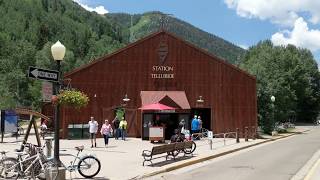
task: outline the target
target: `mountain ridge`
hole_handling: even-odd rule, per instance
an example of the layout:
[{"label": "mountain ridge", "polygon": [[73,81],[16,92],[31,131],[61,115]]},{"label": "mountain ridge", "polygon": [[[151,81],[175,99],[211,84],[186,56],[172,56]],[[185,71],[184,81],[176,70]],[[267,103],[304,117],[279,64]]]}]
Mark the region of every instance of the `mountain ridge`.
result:
[{"label": "mountain ridge", "polygon": [[137,40],[150,34],[160,30],[163,28],[167,31],[174,34],[179,37],[193,44],[198,47],[207,51],[212,54],[221,58],[235,65],[239,64],[239,61],[246,51],[240,47],[217,36],[204,31],[182,20],[167,15],[160,12],[145,12],[147,13],[139,14],[115,13],[109,13],[105,15],[107,18],[116,23],[125,30],[122,32],[124,40],[128,42],[133,42]]}]

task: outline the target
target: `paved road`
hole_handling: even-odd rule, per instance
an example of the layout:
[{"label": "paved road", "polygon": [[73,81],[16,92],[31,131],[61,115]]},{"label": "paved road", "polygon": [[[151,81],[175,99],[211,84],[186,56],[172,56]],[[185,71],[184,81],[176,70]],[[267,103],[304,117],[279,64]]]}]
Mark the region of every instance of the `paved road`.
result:
[{"label": "paved road", "polygon": [[249,149],[244,152],[240,152],[192,166],[150,178],[151,179],[162,179],[173,180],[177,179],[190,180],[198,179],[205,180],[283,180],[288,180],[300,170],[307,162],[320,148],[320,127],[314,127],[312,130],[303,134],[297,135]]}]

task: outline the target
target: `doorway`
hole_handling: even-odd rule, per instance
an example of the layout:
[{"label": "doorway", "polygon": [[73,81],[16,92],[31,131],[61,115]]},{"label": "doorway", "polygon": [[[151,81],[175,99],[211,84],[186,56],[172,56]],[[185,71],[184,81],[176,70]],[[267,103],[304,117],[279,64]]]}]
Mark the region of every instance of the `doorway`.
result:
[{"label": "doorway", "polygon": [[[192,120],[194,116],[195,115],[200,116],[202,121],[202,128],[209,129],[207,130],[212,130],[211,125],[211,108],[194,108],[192,109],[191,110],[191,114],[190,119]],[[191,125],[191,120],[190,123]]]},{"label": "doorway", "polygon": [[145,113],[143,114],[142,133],[142,139],[145,140],[149,140],[149,127],[154,126],[164,126],[165,128],[165,139],[168,140],[174,134],[174,130],[178,128],[179,120],[179,118],[181,118],[178,113]]}]

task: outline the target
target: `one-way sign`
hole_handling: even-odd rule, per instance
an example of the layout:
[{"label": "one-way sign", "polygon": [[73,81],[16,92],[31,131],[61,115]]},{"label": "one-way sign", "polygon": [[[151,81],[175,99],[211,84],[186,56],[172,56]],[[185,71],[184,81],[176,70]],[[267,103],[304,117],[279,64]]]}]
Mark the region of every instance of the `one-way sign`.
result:
[{"label": "one-way sign", "polygon": [[59,73],[58,71],[43,69],[35,67],[30,66],[29,69],[28,73],[28,77],[33,78],[39,79],[42,80],[58,82],[59,80]]}]

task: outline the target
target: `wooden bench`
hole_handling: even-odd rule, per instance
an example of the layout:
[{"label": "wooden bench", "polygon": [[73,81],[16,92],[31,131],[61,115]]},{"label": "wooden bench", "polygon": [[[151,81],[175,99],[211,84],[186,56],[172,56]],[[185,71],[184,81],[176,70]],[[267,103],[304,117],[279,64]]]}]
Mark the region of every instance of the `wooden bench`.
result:
[{"label": "wooden bench", "polygon": [[191,154],[195,151],[196,147],[196,144],[192,141],[188,141],[184,142],[180,142],[162,145],[158,146],[154,146],[151,151],[147,150],[143,150],[142,155],[144,159],[143,163],[143,167],[145,162],[146,161],[150,161],[153,166],[152,160],[154,155],[159,155],[164,153],[168,154],[166,156],[166,160],[168,160],[168,156],[172,156],[174,160],[175,158],[180,152],[184,152],[184,155],[189,154],[193,155]]},{"label": "wooden bench", "polygon": [[164,153],[168,154],[166,156],[166,160],[167,160],[169,156],[173,156],[174,153],[173,152],[175,149],[175,143],[171,143],[173,144],[167,144],[158,146],[154,146],[151,151],[147,150],[143,150],[142,155],[144,159],[143,163],[143,167],[145,162],[146,161],[150,161],[153,166],[152,159],[156,159],[152,156],[159,155]]}]

